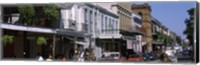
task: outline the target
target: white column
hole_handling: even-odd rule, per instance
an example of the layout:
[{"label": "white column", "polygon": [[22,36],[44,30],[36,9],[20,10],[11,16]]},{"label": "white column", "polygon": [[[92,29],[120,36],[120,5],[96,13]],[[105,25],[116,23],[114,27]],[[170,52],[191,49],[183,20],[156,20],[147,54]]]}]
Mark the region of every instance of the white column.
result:
[{"label": "white column", "polygon": [[[2,55],[3,51],[2,52],[3,46],[1,39],[2,35],[1,24],[0,27],[0,59],[2,59]],[[0,25],[2,21],[2,16],[1,18],[2,14],[2,9],[0,4]]]}]

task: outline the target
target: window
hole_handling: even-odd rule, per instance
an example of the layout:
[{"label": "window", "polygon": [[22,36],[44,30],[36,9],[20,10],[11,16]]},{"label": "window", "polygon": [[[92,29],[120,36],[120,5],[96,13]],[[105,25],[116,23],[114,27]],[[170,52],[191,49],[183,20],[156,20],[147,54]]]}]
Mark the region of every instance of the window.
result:
[{"label": "window", "polygon": [[90,16],[89,14],[90,18],[89,16],[90,20],[89,18],[90,22],[89,24],[90,26],[90,32],[92,32],[92,26],[93,28],[92,23],[93,23],[92,20],[92,11],[90,11]]},{"label": "window", "polygon": [[118,31],[118,21],[114,22],[116,23],[116,29],[115,30],[117,34]]},{"label": "window", "polygon": [[104,30],[107,35],[107,30],[106,32],[107,26],[107,17],[105,17],[105,25],[104,23],[105,27]]},{"label": "window", "polygon": [[114,23],[114,18],[112,21],[112,30],[111,30],[113,35],[114,32],[115,34],[115,31],[114,30],[116,25]]},{"label": "window", "polygon": [[109,26],[108,31],[109,35],[111,32],[111,26],[112,28],[111,23],[111,18],[109,18],[109,23],[108,27]]},{"label": "window", "polygon": [[103,15],[102,13],[101,18],[101,30],[103,34],[103,21],[104,23],[103,19],[104,21]]},{"label": "window", "polygon": [[133,17],[133,21],[136,23],[141,25],[142,24],[142,20],[136,17]]},{"label": "window", "polygon": [[88,26],[86,25],[87,23],[87,9],[85,9],[84,13],[85,25],[84,27],[85,31],[88,31]]},{"label": "window", "polygon": [[95,31],[93,32],[98,33],[97,30],[96,25],[97,27],[97,13],[95,11],[94,18],[94,25]]}]

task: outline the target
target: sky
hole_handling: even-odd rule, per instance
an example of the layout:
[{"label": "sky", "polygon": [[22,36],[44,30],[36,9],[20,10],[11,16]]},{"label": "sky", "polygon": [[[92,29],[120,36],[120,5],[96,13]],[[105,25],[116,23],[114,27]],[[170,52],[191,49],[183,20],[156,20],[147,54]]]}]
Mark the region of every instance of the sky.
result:
[{"label": "sky", "polygon": [[[151,15],[157,19],[164,25],[169,29],[174,32],[178,35],[181,36],[182,39],[186,39],[186,35],[183,34],[184,29],[185,31],[186,26],[184,22],[185,19],[189,17],[188,13],[187,12],[188,9],[195,7],[196,3],[194,2],[148,2],[148,3],[151,7],[152,10]],[[142,2],[138,2],[140,3],[135,3],[138,4],[142,4]]]}]

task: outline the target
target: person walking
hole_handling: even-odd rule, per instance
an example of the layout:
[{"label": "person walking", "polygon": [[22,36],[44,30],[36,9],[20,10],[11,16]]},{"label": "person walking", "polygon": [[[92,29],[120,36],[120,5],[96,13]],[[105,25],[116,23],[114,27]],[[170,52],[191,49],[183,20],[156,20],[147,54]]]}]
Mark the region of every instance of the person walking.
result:
[{"label": "person walking", "polygon": [[36,59],[39,61],[43,61],[44,60],[40,53],[37,53]]},{"label": "person walking", "polygon": [[172,62],[176,62],[174,63],[178,62],[177,57],[177,53],[174,47],[172,47],[172,57],[171,58]]},{"label": "person walking", "polygon": [[49,55],[49,57],[45,60],[48,61],[53,61],[52,56],[53,55]]}]

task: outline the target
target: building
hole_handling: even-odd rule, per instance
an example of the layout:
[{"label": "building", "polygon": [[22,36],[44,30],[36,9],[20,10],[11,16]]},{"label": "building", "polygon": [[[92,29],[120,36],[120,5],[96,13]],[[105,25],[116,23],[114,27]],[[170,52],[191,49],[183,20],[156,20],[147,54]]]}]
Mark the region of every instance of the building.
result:
[{"label": "building", "polygon": [[118,52],[120,52],[121,56],[125,56],[124,57],[134,53],[140,52],[141,50],[141,40],[140,42],[141,36],[137,36],[144,34],[139,30],[140,26],[140,22],[141,21],[137,21],[137,23],[139,22],[139,24],[137,24],[135,23],[136,21],[132,19],[137,18],[140,20],[140,16],[139,16],[134,13],[132,13],[131,8],[131,4],[127,3],[94,3],[92,4],[98,5],[115,14],[119,16],[119,30],[121,37],[118,41],[119,43],[120,41],[119,48],[120,48]]},{"label": "building", "polygon": [[132,21],[133,25],[132,23],[133,27],[133,30],[136,31],[141,32],[141,35],[135,35],[135,39],[136,38],[133,43],[133,50],[138,53],[142,52],[142,45],[143,47],[142,42],[142,35],[144,35],[144,33],[142,31],[142,19],[140,15],[136,13],[133,12],[132,17]]},{"label": "building", "polygon": [[[119,42],[116,40],[121,38],[121,35],[119,33],[119,23],[118,16],[115,14],[111,12],[110,12],[103,8],[97,5],[86,3],[74,3],[70,5],[68,4],[63,4],[58,6],[61,6],[66,9],[63,9],[61,10],[64,15],[65,13],[63,20],[67,20],[69,19],[73,20],[76,25],[75,26],[74,24],[75,28],[74,30],[81,31],[83,31],[89,34],[93,34],[91,35],[91,39],[90,41],[86,41],[86,46],[83,48],[89,48],[90,42],[91,44],[92,49],[93,47],[93,52],[97,58],[101,58],[102,52],[102,51],[107,52],[112,52],[119,51]],[[64,27],[68,27],[68,24],[70,24],[69,20],[64,23]],[[67,7],[69,8],[66,8]],[[73,18],[70,18],[71,17]]]},{"label": "building", "polygon": [[[72,58],[74,54],[74,46],[77,41],[76,42],[77,39],[85,37],[85,34],[87,37],[87,34],[77,31],[75,31],[69,28],[60,27],[63,22],[60,19],[61,16],[58,17],[58,20],[51,23],[41,18],[42,14],[42,7],[47,6],[48,6],[48,4],[40,5],[36,4],[32,4],[33,7],[35,11],[35,15],[38,19],[34,21],[35,22],[30,25],[26,24],[19,16],[21,15],[19,12],[18,7],[21,6],[30,6],[28,5],[21,5],[11,4],[9,5],[2,5],[1,12],[2,10],[2,18],[0,26],[1,26],[2,36],[0,37],[3,37],[5,35],[9,35],[14,36],[14,38],[12,44],[9,44],[5,46],[4,47],[2,43],[1,46],[3,46],[3,48],[1,53],[3,53],[2,56],[3,59],[11,58],[15,57],[17,59],[34,59],[37,55],[37,53],[41,53],[45,60],[47,58],[49,54],[53,56],[53,58],[60,54],[65,54],[68,59],[72,59]],[[36,44],[36,41],[38,37],[42,37],[41,36],[47,41],[46,45],[40,45]],[[60,8],[59,8],[55,10],[58,11],[58,15],[60,15]],[[73,39],[69,39],[69,37],[71,38]],[[41,24],[44,23],[46,24]]]},{"label": "building", "polygon": [[142,39],[144,43],[142,44],[144,44],[143,48],[144,50],[142,51],[146,51],[151,52],[152,50],[152,33],[151,29],[152,31],[151,26],[152,28],[151,23],[152,25],[151,18],[151,7],[146,3],[142,4],[132,4],[131,11],[139,14],[142,18],[142,32],[146,33],[145,34],[144,36],[143,34],[143,39]]}]

